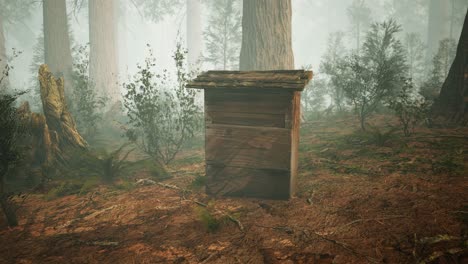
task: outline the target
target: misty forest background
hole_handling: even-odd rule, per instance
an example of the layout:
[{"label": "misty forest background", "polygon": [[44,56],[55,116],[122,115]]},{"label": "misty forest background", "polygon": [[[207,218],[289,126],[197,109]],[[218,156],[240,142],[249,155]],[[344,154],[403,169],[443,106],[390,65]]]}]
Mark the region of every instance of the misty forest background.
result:
[{"label": "misty forest background", "polygon": [[[468,5],[468,0],[350,0],[278,1],[261,9],[254,2],[237,0],[189,0],[185,1],[145,0],[118,1],[114,0],[46,0],[42,1],[20,0],[0,0],[0,60],[2,95],[2,153],[1,182],[2,204],[4,211],[11,211],[8,200],[21,187],[38,188],[52,196],[84,192],[100,180],[112,182],[133,168],[148,167],[159,177],[168,165],[175,164],[183,151],[201,147],[203,143],[203,94],[185,88],[186,83],[204,70],[257,70],[302,69],[313,70],[315,76],[302,95],[302,122],[349,116],[359,125],[361,133],[368,133],[382,144],[397,130],[408,138],[419,125],[436,126],[431,115],[454,60]],[[380,127],[367,121],[376,113],[397,120],[397,126]],[[274,23],[264,28],[253,27],[258,17]],[[451,100],[449,95],[440,109],[463,105]],[[55,184],[49,182],[55,177],[77,179]],[[264,31],[263,42],[253,41]],[[63,77],[64,83],[51,77]],[[194,159],[200,163],[204,159],[200,156]],[[269,27],[283,30],[270,31]],[[12,215],[11,224],[17,223]]]}]

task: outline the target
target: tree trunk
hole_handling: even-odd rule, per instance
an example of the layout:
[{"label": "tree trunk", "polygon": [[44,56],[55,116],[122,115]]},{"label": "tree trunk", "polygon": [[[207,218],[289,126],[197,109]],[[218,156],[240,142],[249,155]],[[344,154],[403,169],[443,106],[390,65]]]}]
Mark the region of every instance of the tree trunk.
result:
[{"label": "tree trunk", "polygon": [[291,0],[246,0],[243,4],[243,8],[242,33],[243,37],[240,58],[240,70],[246,71],[249,70],[281,70],[294,68],[294,59],[292,47],[291,34],[292,13]]},{"label": "tree trunk", "polygon": [[72,94],[72,85],[73,87],[72,76],[73,62],[72,57],[67,15],[66,2],[65,0],[43,0],[44,49],[45,62],[48,66],[50,70],[55,76],[64,77],[64,79],[70,89],[67,89],[67,97]]},{"label": "tree trunk", "polygon": [[186,9],[186,24],[187,38],[188,60],[189,66],[197,64],[197,62],[202,54],[202,46],[203,42],[202,40],[203,32],[202,34],[201,15],[201,4],[200,0],[187,0]]},{"label": "tree trunk", "polygon": [[446,38],[450,38],[450,9],[451,7],[450,0],[430,0],[429,5],[428,29],[427,40],[427,61],[430,62],[437,52],[440,41]]},{"label": "tree trunk", "polygon": [[5,86],[5,87],[9,85],[9,80],[7,74],[7,60],[5,43],[6,43],[5,39],[4,30],[4,22],[2,17],[0,15],[0,81],[0,89]]},{"label": "tree trunk", "polygon": [[120,95],[118,81],[117,32],[116,34],[117,22],[115,0],[90,0],[88,5],[89,7],[89,24],[90,56],[89,75],[97,90],[99,95],[108,97],[112,104],[120,100]]},{"label": "tree trunk", "polygon": [[468,15],[467,13],[464,23],[460,39],[458,45],[456,56],[448,75],[443,85],[438,99],[433,108],[433,114],[437,116],[441,116],[453,122],[464,125],[468,124]]}]

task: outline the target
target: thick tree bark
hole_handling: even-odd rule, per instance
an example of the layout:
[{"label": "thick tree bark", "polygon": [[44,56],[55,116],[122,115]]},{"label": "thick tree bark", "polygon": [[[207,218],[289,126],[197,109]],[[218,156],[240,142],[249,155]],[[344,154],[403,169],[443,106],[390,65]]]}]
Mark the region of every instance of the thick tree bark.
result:
[{"label": "thick tree bark", "polygon": [[187,8],[186,13],[186,26],[188,57],[188,61],[189,65],[195,65],[200,58],[202,51],[202,40],[203,32],[202,34],[201,15],[201,4],[200,0],[187,0],[186,7]]},{"label": "thick tree bark", "polygon": [[243,34],[240,58],[240,70],[244,71],[251,70],[281,70],[294,68],[294,59],[292,47],[291,34],[292,13],[291,0],[248,0],[243,2],[243,15],[242,26]]},{"label": "thick tree bark", "polygon": [[429,63],[437,52],[440,41],[446,38],[450,38],[450,11],[451,7],[450,0],[430,0],[429,5],[428,27],[427,40],[427,59]]},{"label": "thick tree bark", "polygon": [[79,148],[86,148],[86,143],[77,130],[76,125],[71,115],[68,110],[64,94],[64,82],[63,78],[56,79],[48,69],[47,65],[41,65],[39,72],[39,78],[41,94],[41,98],[43,106],[43,111],[49,131],[54,131],[57,135],[59,145],[62,150],[68,147]]},{"label": "thick tree bark", "polygon": [[66,4],[66,0],[43,0],[43,14],[44,36],[44,42],[45,62],[48,66],[50,70],[55,76],[64,77],[64,79],[70,89],[67,89],[67,96],[72,94],[72,69],[73,65],[69,32],[68,23]]},{"label": "thick tree bark", "polygon": [[112,104],[120,99],[120,95],[118,83],[118,69],[117,34],[116,30],[117,26],[116,6],[114,0],[90,0],[88,5],[89,7],[89,18],[90,62],[90,77],[94,84],[97,90],[99,95],[105,96],[109,98]]},{"label": "thick tree bark", "polygon": [[467,13],[464,23],[455,58],[448,75],[443,85],[438,99],[433,109],[433,113],[437,116],[442,116],[454,122],[465,125],[468,124],[468,15]]},{"label": "thick tree bark", "polygon": [[0,81],[0,89],[9,85],[9,80],[7,74],[7,68],[6,70],[7,65],[6,46],[6,42],[4,32],[4,22],[2,17],[0,17]]}]

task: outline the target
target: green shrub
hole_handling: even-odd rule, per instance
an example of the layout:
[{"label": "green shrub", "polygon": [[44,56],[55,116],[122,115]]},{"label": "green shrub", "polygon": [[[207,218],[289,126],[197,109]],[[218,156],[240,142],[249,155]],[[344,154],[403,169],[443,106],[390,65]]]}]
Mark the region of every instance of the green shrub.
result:
[{"label": "green shrub", "polygon": [[209,212],[208,208],[202,207],[197,207],[196,210],[197,215],[200,221],[203,225],[206,230],[211,233],[218,231],[221,226],[222,220],[217,218],[218,217],[213,216],[213,214]]},{"label": "green shrub", "polygon": [[128,139],[136,143],[149,155],[162,163],[167,164],[171,162],[184,144],[194,137],[196,131],[201,128],[200,116],[201,112],[200,108],[195,102],[195,91],[191,89],[185,89],[186,84],[193,74],[185,72],[185,58],[186,52],[182,50],[180,42],[173,57],[177,68],[175,79],[167,70],[157,73],[155,59],[150,47],[149,55],[145,60],[145,64],[137,66],[138,72],[129,82],[123,85],[126,91],[123,104],[127,111],[129,119],[128,123],[129,127],[126,132]]},{"label": "green shrub", "polygon": [[425,100],[421,97],[412,93],[413,89],[412,81],[407,80],[400,91],[389,102],[389,106],[395,113],[398,118],[403,130],[404,135],[408,137],[414,132],[414,128],[419,122],[425,118],[429,108],[429,106]]}]

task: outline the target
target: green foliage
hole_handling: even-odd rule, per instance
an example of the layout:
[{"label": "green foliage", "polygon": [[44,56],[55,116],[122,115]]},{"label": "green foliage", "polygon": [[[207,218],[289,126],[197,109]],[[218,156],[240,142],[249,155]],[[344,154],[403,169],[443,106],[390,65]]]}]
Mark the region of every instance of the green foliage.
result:
[{"label": "green foliage", "polygon": [[457,162],[455,157],[452,155],[445,155],[437,159],[432,161],[431,168],[433,173],[438,174],[458,175],[462,175],[463,173],[463,166]]},{"label": "green foliage", "polygon": [[103,152],[102,155],[98,156],[98,160],[100,161],[102,168],[102,176],[105,182],[111,182],[115,180],[119,176],[120,176],[122,172],[126,165],[126,160],[133,149],[129,150],[122,155],[122,151],[127,145],[126,143],[116,150],[112,152]]},{"label": "green foliage", "polygon": [[369,126],[370,130],[363,133],[366,133],[369,140],[369,142],[381,147],[385,146],[390,140],[394,138],[396,131],[400,128],[396,127],[390,127],[389,129],[385,130],[373,126]]},{"label": "green foliage", "polygon": [[209,204],[207,208],[203,207],[196,207],[195,210],[200,221],[203,225],[206,230],[211,233],[218,231],[221,226],[222,222],[222,219],[220,219],[214,216],[209,210],[209,209],[213,207],[213,206]]},{"label": "green foliage", "polygon": [[89,76],[89,58],[88,45],[84,46],[78,46],[74,51],[75,56],[74,65],[72,76],[73,84],[73,92],[71,100],[68,100],[68,104],[71,112],[76,122],[78,129],[86,139],[90,139],[96,134],[98,125],[102,118],[102,111],[99,109],[104,109],[106,102],[106,98],[98,97],[94,84]]},{"label": "green foliage", "polygon": [[191,187],[194,189],[199,189],[205,187],[207,180],[206,181],[206,176],[198,174],[194,179],[191,184]]},{"label": "green foliage", "polygon": [[400,91],[398,92],[396,96],[391,98],[389,102],[389,106],[395,113],[398,118],[403,129],[404,136],[410,136],[414,132],[414,128],[418,122],[425,118],[429,109],[429,106],[425,100],[419,96],[412,93],[413,87],[411,81],[407,80]]},{"label": "green foliage", "polygon": [[440,42],[437,54],[434,57],[432,61],[432,68],[431,73],[429,77],[422,86],[420,90],[420,94],[424,96],[427,101],[434,101],[438,96],[441,88],[447,76],[456,54],[456,44],[455,40],[451,39],[445,39],[440,41]]},{"label": "green foliage", "polygon": [[426,74],[425,53],[426,47],[419,34],[413,33],[409,33],[405,35],[404,43],[405,47],[405,54],[408,67],[408,76],[414,83],[419,84],[422,82]]},{"label": "green foliage", "polygon": [[163,20],[167,15],[171,15],[182,8],[186,2],[182,0],[134,0],[130,2],[138,9],[138,10],[143,16],[150,19],[155,22],[159,22]]},{"label": "green foliage", "polygon": [[365,131],[365,120],[370,115],[390,97],[395,94],[397,90],[402,84],[405,73],[407,68],[405,62],[404,51],[400,41],[396,38],[396,34],[400,31],[400,27],[393,19],[382,23],[374,23],[367,35],[362,50],[359,54],[355,53],[345,58],[341,66],[343,77],[343,89],[347,98],[360,119],[361,127]]},{"label": "green foliage", "polygon": [[25,19],[30,16],[32,7],[34,6],[34,0],[14,0],[16,1],[8,0],[0,0],[0,16],[2,19],[2,21],[13,24],[17,22]]},{"label": "green foliage", "polygon": [[185,71],[185,62],[186,52],[182,50],[180,43],[178,43],[173,57],[177,68],[175,78],[166,70],[156,73],[156,62],[150,47],[148,56],[145,60],[145,64],[137,66],[138,71],[129,82],[123,84],[126,91],[124,98],[124,106],[127,110],[129,119],[128,123],[131,127],[127,131],[126,136],[141,147],[147,154],[165,164],[170,163],[175,157],[184,143],[190,140],[201,126],[199,117],[201,108],[195,103],[195,91],[191,89],[185,89],[186,82],[194,75]]},{"label": "green foliage", "polygon": [[353,0],[352,4],[347,8],[347,14],[350,21],[351,28],[353,36],[356,41],[356,50],[359,51],[361,47],[360,46],[360,40],[362,32],[366,30],[369,25],[371,21],[371,12],[370,8],[366,5],[365,0]]},{"label": "green foliage", "polygon": [[51,200],[57,198],[66,196],[70,195],[79,194],[83,185],[83,184],[75,182],[67,181],[65,181],[50,189],[46,195],[45,194],[45,199],[47,200]]},{"label": "green foliage", "polygon": [[208,25],[204,33],[204,36],[207,47],[207,56],[204,57],[204,60],[214,65],[214,68],[225,70],[233,70],[238,68],[240,50],[242,37],[241,28],[241,0],[216,0],[214,1],[209,1],[208,4],[210,15],[208,19]]},{"label": "green foliage", "polygon": [[343,81],[342,69],[340,66],[343,60],[345,48],[343,44],[343,32],[337,32],[330,34],[328,40],[327,49],[324,56],[322,58],[320,66],[320,71],[328,76],[327,87],[328,85],[328,94],[330,95],[335,108],[340,112],[344,110],[345,104],[345,97],[343,89],[344,86]]}]

